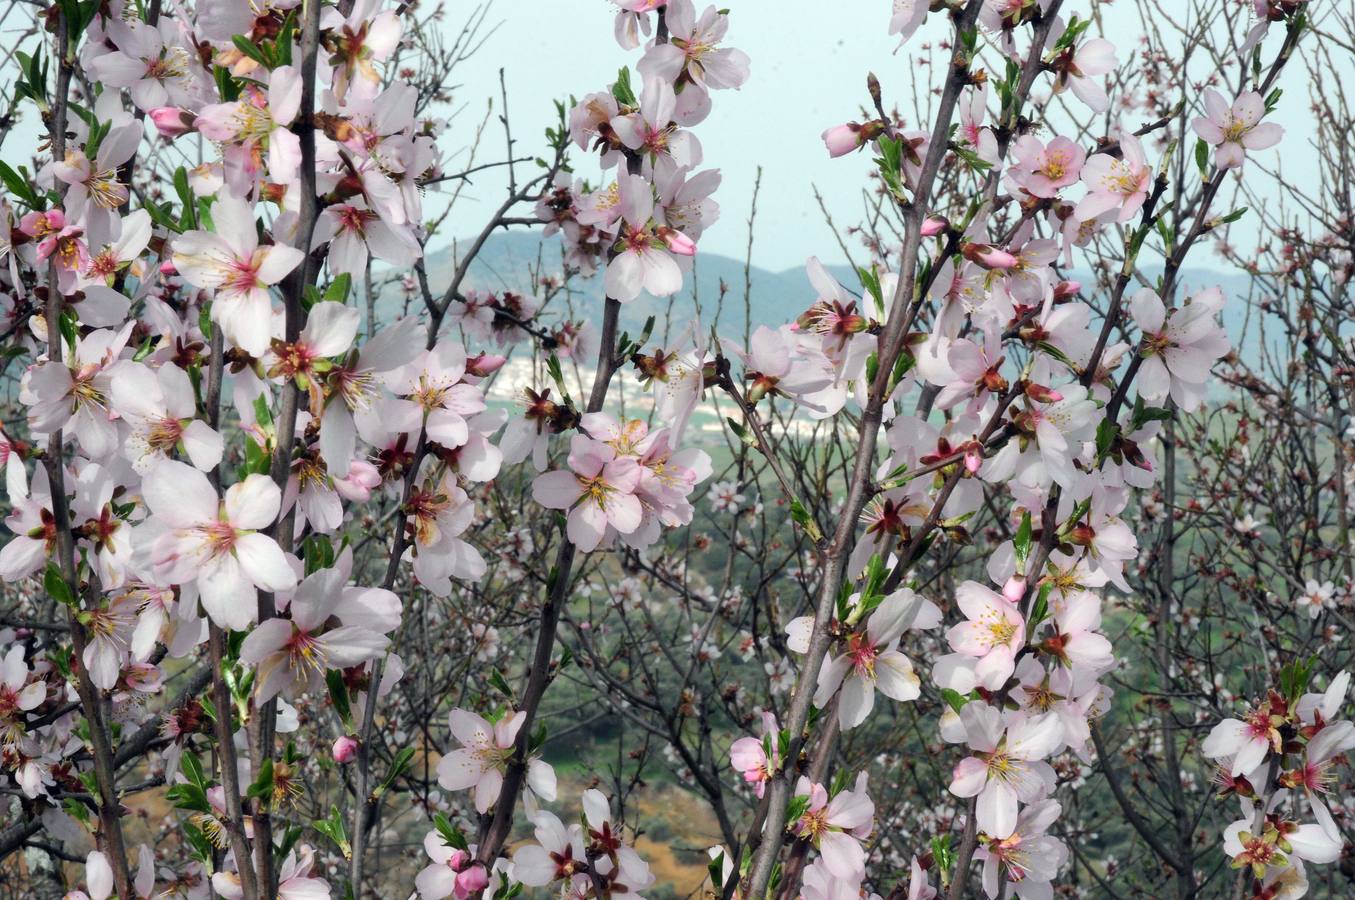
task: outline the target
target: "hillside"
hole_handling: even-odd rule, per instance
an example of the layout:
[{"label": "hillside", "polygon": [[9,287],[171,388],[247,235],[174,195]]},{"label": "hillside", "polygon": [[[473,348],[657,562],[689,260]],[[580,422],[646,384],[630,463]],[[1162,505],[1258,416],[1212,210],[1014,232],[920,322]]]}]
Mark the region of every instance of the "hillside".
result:
[{"label": "hillside", "polygon": [[[802,267],[776,271],[754,265],[745,274],[745,262],[712,252],[701,252],[694,262],[694,276],[672,304],[670,326],[676,334],[691,318],[691,297],[699,299],[703,324],[718,319],[720,333],[741,336],[745,325],[745,292],[748,297],[748,320],[752,327],[782,324],[806,309],[815,296]],[[485,290],[530,290],[530,272],[557,273],[561,270],[559,238],[541,238],[538,232],[518,230],[493,234],[470,268],[468,287]],[[1239,297],[1247,291],[1250,279],[1242,272],[1188,267],[1181,281],[1188,291],[1218,284],[1230,298]],[[651,314],[656,317],[656,334],[662,335],[671,302],[644,295],[624,307],[622,327],[634,334]],[[575,292],[570,299],[577,317],[597,320],[601,311],[601,276],[575,280]],[[436,292],[448,284],[455,267],[454,248],[446,248],[430,253],[427,266],[432,287]],[[1225,308],[1224,325],[1235,342],[1243,332],[1245,304],[1232,302]],[[859,280],[848,265],[833,265],[828,268],[846,287],[859,291]],[[1073,272],[1084,282],[1090,281],[1087,272]],[[721,303],[721,284],[728,288]],[[1244,351],[1254,351],[1254,347],[1244,346]],[[565,299],[556,300],[562,309]]]}]

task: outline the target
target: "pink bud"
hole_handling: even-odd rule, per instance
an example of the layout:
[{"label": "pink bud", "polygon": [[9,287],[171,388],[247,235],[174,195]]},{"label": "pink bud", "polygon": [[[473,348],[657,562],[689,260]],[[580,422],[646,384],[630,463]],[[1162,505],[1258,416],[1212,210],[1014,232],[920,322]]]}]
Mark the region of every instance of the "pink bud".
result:
[{"label": "pink bud", "polygon": [[963,255],[968,259],[986,268],[993,269],[1009,269],[1018,265],[1019,261],[1017,257],[1006,251],[984,244],[970,243],[965,245]]},{"label": "pink bud", "polygon": [[355,738],[348,736],[341,736],[333,743],[332,754],[334,761],[340,764],[346,764],[355,758],[358,748],[358,742]]},{"label": "pink bud", "polygon": [[832,127],[824,131],[821,136],[827,148],[831,158],[837,158],[848,154],[858,149],[862,145],[859,138],[860,126],[850,123]]},{"label": "pink bud", "polygon": [[662,225],[658,230],[658,234],[662,238],[670,252],[684,256],[694,256],[696,252],[696,243],[681,232]]},{"label": "pink bud", "polygon": [[456,875],[456,896],[464,900],[464,898],[482,891],[488,886],[489,876],[482,864],[477,863]]},{"label": "pink bud", "polygon": [[977,474],[982,467],[983,463],[983,454],[976,449],[966,452],[964,459],[965,469],[971,474]]},{"label": "pink bud", "polygon": [[173,276],[178,274],[177,269],[172,259],[173,258],[166,258],[160,263],[159,270],[162,276]]},{"label": "pink bud", "polygon": [[1068,297],[1075,296],[1081,289],[1081,283],[1073,280],[1059,282],[1055,287],[1054,292],[1055,299],[1062,299]]},{"label": "pink bud", "polygon": [[186,110],[171,106],[153,108],[148,114],[162,136],[168,139],[173,139],[194,130],[195,117]]},{"label": "pink bud", "polygon": [[1020,575],[1013,575],[1004,585],[1002,592],[1005,599],[1012,603],[1020,603],[1025,594],[1026,588],[1026,580],[1024,576]]},{"label": "pink bud", "polygon": [[505,356],[482,353],[466,361],[466,371],[477,377],[485,377],[496,371],[505,364],[506,360]]},{"label": "pink bud", "polygon": [[949,223],[946,218],[938,216],[931,216],[925,219],[921,227],[921,236],[926,237],[934,236],[943,232],[947,228]]},{"label": "pink bud", "polygon": [[446,864],[455,871],[459,872],[464,869],[470,860],[470,856],[466,851],[459,849],[454,849],[448,858]]}]

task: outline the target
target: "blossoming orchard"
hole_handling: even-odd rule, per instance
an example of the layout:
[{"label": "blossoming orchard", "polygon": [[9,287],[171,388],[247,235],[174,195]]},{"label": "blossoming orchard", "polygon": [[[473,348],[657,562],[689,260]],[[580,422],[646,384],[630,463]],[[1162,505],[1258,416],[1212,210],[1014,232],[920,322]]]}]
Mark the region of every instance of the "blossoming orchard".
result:
[{"label": "blossoming orchard", "polygon": [[[758,191],[733,193],[717,111],[783,67],[816,63],[744,51],[797,23],[793,4],[651,0],[531,3],[541,32],[569,19],[614,78],[581,84],[560,67],[546,132],[527,130],[501,71],[483,121],[458,93],[468,70],[514,65],[491,50],[498,6],[386,0],[19,0],[0,6],[0,318],[5,534],[0,562],[0,898],[785,898],[1279,898],[1355,896],[1349,717],[1355,467],[1355,218],[1351,7],[1328,0],[921,0],[838,3],[837,18],[896,44],[832,91],[814,171],[777,190],[803,200],[823,247],[769,297],[754,285],[752,249],[803,225],[758,215]],[[809,183],[859,170],[849,215]],[[701,280],[723,254],[746,254],[739,277]],[[508,238],[532,241],[528,257],[490,256]],[[768,119],[761,153],[788,141]]]}]

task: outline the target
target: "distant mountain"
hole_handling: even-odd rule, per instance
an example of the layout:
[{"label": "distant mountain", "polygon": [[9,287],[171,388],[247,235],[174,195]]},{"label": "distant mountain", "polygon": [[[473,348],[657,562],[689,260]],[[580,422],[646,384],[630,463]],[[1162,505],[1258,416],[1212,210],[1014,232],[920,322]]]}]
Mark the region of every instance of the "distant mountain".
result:
[{"label": "distant mountain", "polygon": [[[675,336],[688,326],[693,312],[692,297],[699,299],[703,328],[718,320],[720,334],[741,336],[745,326],[745,295],[747,299],[747,319],[753,330],[760,325],[776,326],[795,318],[816,298],[802,267],[777,272],[755,265],[745,271],[744,262],[714,253],[702,252],[694,260],[695,279],[688,277],[683,291],[673,298],[657,299],[644,294],[623,308],[622,328],[636,334],[648,316],[656,317],[656,336],[663,336],[666,317]],[[469,270],[466,287],[476,289],[530,291],[531,273],[558,274],[562,269],[559,237],[543,238],[535,231],[498,232],[489,238]],[[1192,268],[1184,270],[1181,283],[1186,292],[1217,285],[1231,298],[1240,298],[1248,289],[1249,279],[1243,272]],[[602,308],[601,275],[588,279],[577,279],[569,299],[574,317],[599,321]],[[452,277],[459,252],[470,244],[464,241],[456,248],[445,248],[429,254],[427,267],[433,291],[443,290]],[[1235,302],[1225,306],[1224,325],[1235,342],[1243,330],[1246,304]],[[860,291],[860,280],[848,265],[830,265],[829,269],[849,290]],[[546,311],[564,312],[566,298],[560,295]],[[1093,281],[1086,271],[1073,274],[1087,285]],[[1245,355],[1255,347],[1243,347]]]}]

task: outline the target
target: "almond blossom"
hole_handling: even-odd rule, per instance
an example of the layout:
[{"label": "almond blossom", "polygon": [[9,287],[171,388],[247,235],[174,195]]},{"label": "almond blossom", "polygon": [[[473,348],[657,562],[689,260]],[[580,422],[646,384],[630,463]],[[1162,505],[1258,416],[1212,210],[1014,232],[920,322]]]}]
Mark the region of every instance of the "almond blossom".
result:
[{"label": "almond blossom", "polygon": [[179,274],[191,284],[216,291],[212,307],[212,320],[220,325],[229,339],[252,356],[262,357],[270,340],[271,303],[269,290],[302,262],[304,254],[295,248],[280,244],[260,245],[251,206],[245,201],[226,193],[218,197],[211,207],[214,231],[188,231],[173,241],[173,262]]},{"label": "almond blossom", "polygon": [[897,649],[897,641],[908,628],[925,628],[940,621],[940,612],[934,605],[905,588],[883,599],[867,621],[866,629],[849,634],[844,653],[824,662],[814,699],[815,705],[822,708],[841,687],[842,693],[838,710],[839,723],[844,730],[856,727],[868,718],[874,703],[874,693],[877,688],[889,698],[902,702],[914,700],[920,695],[920,681],[914,672],[911,660]]},{"label": "almond blossom", "polygon": [[255,474],[228,488],[222,501],[203,473],[184,463],[168,460],[160,462],[143,482],[142,494],[151,516],[138,530],[139,552],[144,552],[161,584],[179,584],[194,580],[198,581],[201,601],[212,620],[231,629],[244,630],[256,619],[256,590],[279,591],[294,588],[298,579],[274,539],[259,532],[275,521],[282,501],[279,488],[266,476]]},{"label": "almond blossom", "polygon": [[1017,829],[1019,818],[1019,803],[1031,804],[1047,794],[1054,784],[1054,771],[1044,760],[1058,744],[1061,732],[1057,721],[1049,714],[1031,717],[1007,714],[981,701],[971,701],[959,712],[966,742],[975,753],[961,761],[955,768],[949,791],[959,797],[977,797],[977,823],[979,830],[999,840],[1011,837]]},{"label": "almond blossom", "polygon": [[1247,151],[1258,151],[1274,146],[1283,138],[1284,130],[1278,124],[1260,121],[1266,112],[1265,102],[1259,93],[1252,91],[1242,92],[1230,106],[1220,93],[1212,88],[1207,88],[1202,92],[1206,115],[1192,119],[1192,128],[1206,143],[1214,147],[1214,163],[1221,169],[1241,168]]},{"label": "almond blossom", "polygon": [[[483,813],[492,807],[498,799],[506,766],[514,751],[518,734],[525,719],[525,713],[508,710],[493,725],[478,715],[462,709],[455,709],[450,713],[449,732],[463,746],[445,753],[437,767],[438,782],[446,790],[456,791],[474,788],[474,800],[477,811]],[[553,769],[539,758],[530,758],[527,767],[528,784],[536,795],[546,800],[554,800],[556,795],[556,781]]]}]

